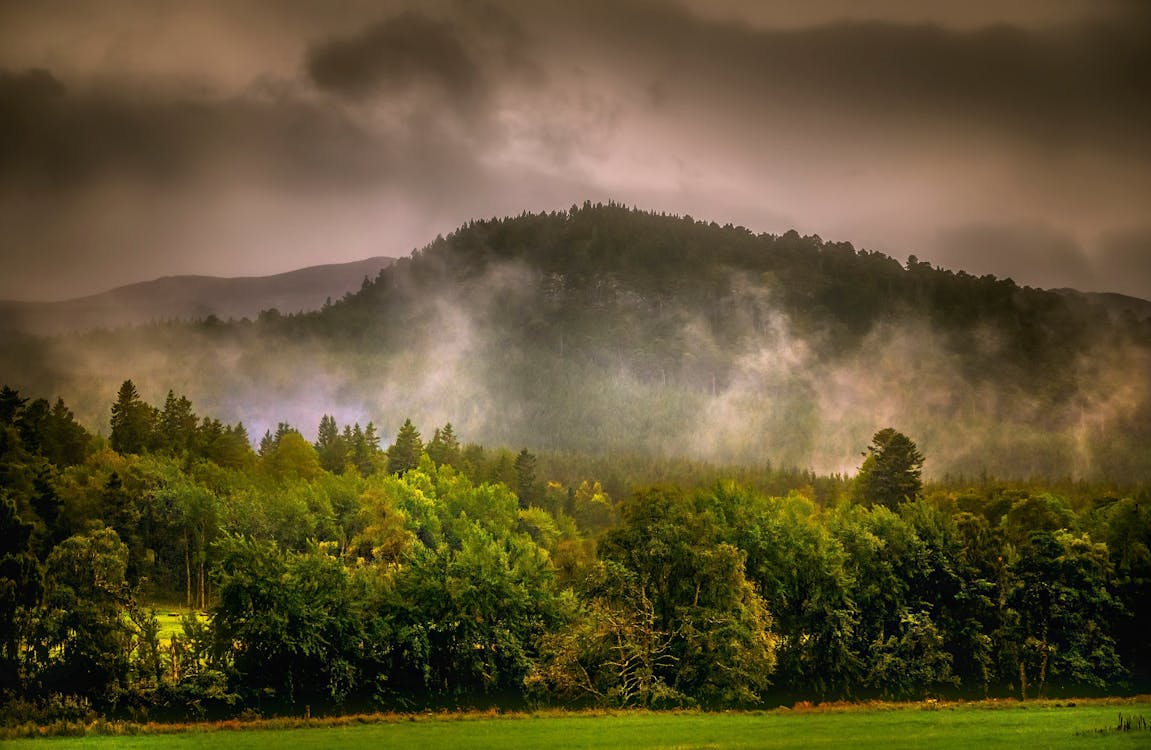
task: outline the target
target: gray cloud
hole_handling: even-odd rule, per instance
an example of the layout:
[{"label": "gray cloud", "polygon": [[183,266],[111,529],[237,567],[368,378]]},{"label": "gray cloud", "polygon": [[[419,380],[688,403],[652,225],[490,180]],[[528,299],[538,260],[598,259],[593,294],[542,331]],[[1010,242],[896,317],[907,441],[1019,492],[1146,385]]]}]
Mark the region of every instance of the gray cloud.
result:
[{"label": "gray cloud", "polygon": [[333,39],[312,47],[308,53],[307,72],[319,87],[357,98],[380,93],[402,93],[410,86],[431,82],[443,88],[446,94],[463,104],[483,95],[484,84],[479,69],[466,50],[451,24],[430,19],[418,13],[408,12],[374,25],[351,37]]},{"label": "gray cloud", "polygon": [[1088,253],[1069,235],[1045,225],[1012,225],[970,224],[942,230],[932,252],[932,260],[951,268],[964,270],[975,275],[991,274],[1003,278],[1011,278],[1020,284],[1048,288],[1070,287],[1091,290],[1095,285],[1095,273]]},{"label": "gray cloud", "polygon": [[1151,227],[1146,225],[1108,232],[1099,240],[1098,267],[1099,282],[1096,288],[1139,296],[1149,297],[1146,281],[1151,278]]},{"label": "gray cloud", "polygon": [[[958,267],[987,265],[1032,281],[1082,278],[1151,296],[1151,278],[1137,244],[1121,252],[1099,238],[1142,223],[1151,185],[1151,14],[1139,2],[976,4],[953,8],[898,1],[790,3],[539,2],[276,2],[132,3],[111,1],[98,7],[76,2],[0,6],[0,122],[0,216],[18,223],[22,234],[0,240],[0,255],[22,265],[0,287],[0,296],[61,295],[84,284],[136,281],[143,273],[188,271],[188,257],[203,259],[199,272],[229,273],[239,259],[247,272],[407,250],[472,217],[554,208],[601,197],[782,233],[792,227],[903,256],[914,253]],[[125,215],[113,232],[106,217],[110,200]],[[138,198],[143,214],[134,220],[122,206]],[[34,266],[44,256],[60,262],[49,272]],[[1052,268],[1050,275],[1026,276],[1038,264]]]}]

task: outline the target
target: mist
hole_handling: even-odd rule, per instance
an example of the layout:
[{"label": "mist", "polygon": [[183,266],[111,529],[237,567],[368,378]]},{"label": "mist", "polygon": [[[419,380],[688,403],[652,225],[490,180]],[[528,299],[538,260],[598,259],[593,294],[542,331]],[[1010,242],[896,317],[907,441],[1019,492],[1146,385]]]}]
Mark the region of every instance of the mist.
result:
[{"label": "mist", "polygon": [[[199,415],[245,424],[253,441],[285,421],[311,439],[325,413],[342,425],[373,423],[386,445],[407,417],[426,435],[449,421],[463,440],[519,450],[573,452],[593,456],[620,454],[699,460],[715,464],[810,469],[819,474],[854,474],[872,434],[889,425],[909,435],[926,455],[928,477],[969,476],[1101,478],[1143,471],[1136,449],[1122,448],[1131,420],[1151,410],[1151,351],[1139,343],[1104,336],[1050,373],[1040,358],[1020,376],[1008,373],[1011,338],[993,326],[967,332],[963,345],[919,310],[884,318],[846,345],[832,320],[819,327],[793,317],[775,284],[754,274],[730,269],[720,284],[723,294],[701,310],[682,299],[653,297],[608,275],[588,286],[593,298],[580,297],[539,263],[496,259],[475,270],[455,255],[427,252],[418,262],[382,275],[368,293],[322,313],[292,317],[264,314],[259,322],[161,324],[46,339],[8,339],[0,379],[30,396],[63,397],[90,429],[107,433],[110,406],[121,381],[132,378],[146,401],[160,406],[168,390],[188,397]],[[553,316],[591,315],[558,326]]]}]

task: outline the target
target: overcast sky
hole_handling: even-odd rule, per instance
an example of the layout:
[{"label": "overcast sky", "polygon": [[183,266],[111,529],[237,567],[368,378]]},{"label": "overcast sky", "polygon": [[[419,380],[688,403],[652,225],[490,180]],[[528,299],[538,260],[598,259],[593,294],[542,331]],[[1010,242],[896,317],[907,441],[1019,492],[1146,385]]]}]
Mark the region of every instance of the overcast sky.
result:
[{"label": "overcast sky", "polygon": [[472,218],[569,207],[586,199],[622,202],[781,234],[789,229],[977,273],[1010,276],[1023,284],[1151,294],[1151,3],[1060,0],[929,2],[922,0],[772,0],[397,2],[349,0],[0,0],[0,298],[62,299],[169,274],[255,275],[379,255],[402,255]]}]

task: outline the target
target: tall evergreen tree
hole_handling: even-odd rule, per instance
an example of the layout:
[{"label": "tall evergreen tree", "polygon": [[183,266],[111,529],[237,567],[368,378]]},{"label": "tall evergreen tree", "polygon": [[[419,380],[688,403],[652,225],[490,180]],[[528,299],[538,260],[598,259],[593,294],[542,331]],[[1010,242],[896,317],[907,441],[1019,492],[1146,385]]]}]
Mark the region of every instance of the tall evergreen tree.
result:
[{"label": "tall evergreen tree", "polygon": [[0,388],[0,425],[14,426],[19,415],[28,399],[20,397],[18,391],[6,385]]},{"label": "tall evergreen tree", "polygon": [[154,409],[141,399],[135,386],[131,380],[125,380],[119,390],[116,401],[112,408],[110,444],[113,449],[120,453],[141,453],[149,447],[152,440],[154,420],[153,415]]},{"label": "tall evergreen tree", "polygon": [[410,419],[406,419],[399,431],[395,442],[387,451],[387,469],[389,473],[402,475],[409,470],[417,467],[423,448],[420,434],[413,425]]},{"label": "tall evergreen tree", "polygon": [[913,441],[905,435],[889,427],[875,433],[856,480],[855,495],[857,501],[867,505],[876,504],[895,509],[901,502],[913,500],[922,492],[922,469],[924,458]]},{"label": "tall evergreen tree", "polygon": [[317,433],[317,440],[314,446],[318,454],[321,466],[326,470],[333,473],[342,472],[348,460],[349,443],[340,433],[338,426],[333,416],[324,414],[321,419]]},{"label": "tall evergreen tree", "polygon": [[197,416],[192,412],[191,403],[185,396],[176,397],[173,390],[169,390],[157,426],[157,442],[164,449],[177,454],[190,450],[196,437],[197,425]]},{"label": "tall evergreen tree", "polygon": [[525,508],[532,504],[535,499],[536,492],[535,488],[536,484],[536,457],[525,448],[516,457],[514,465],[516,477],[516,492],[521,507]]},{"label": "tall evergreen tree", "polygon": [[432,440],[427,447],[428,454],[437,465],[447,465],[457,469],[461,467],[461,448],[450,421],[444,427],[436,429]]}]

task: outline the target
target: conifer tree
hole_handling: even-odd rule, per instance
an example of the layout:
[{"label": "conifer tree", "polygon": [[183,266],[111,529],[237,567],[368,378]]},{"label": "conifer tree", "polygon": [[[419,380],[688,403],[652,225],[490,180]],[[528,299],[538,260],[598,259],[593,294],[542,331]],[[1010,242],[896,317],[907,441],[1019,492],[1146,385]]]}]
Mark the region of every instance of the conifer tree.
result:
[{"label": "conifer tree", "polygon": [[905,435],[889,427],[875,433],[856,480],[855,495],[857,501],[866,504],[879,504],[894,509],[902,502],[914,499],[920,495],[922,488],[921,474],[924,458],[913,441]]},{"label": "conifer tree", "polygon": [[417,467],[423,448],[420,434],[412,424],[410,419],[406,419],[399,431],[395,442],[387,451],[388,462],[387,469],[389,473],[402,475],[407,471]]},{"label": "conifer tree", "polygon": [[141,399],[136,388],[131,380],[125,380],[119,390],[116,402],[112,407],[110,444],[112,448],[120,453],[140,453],[150,446],[152,440],[154,425],[153,408]]},{"label": "conifer tree", "polygon": [[427,446],[427,453],[437,465],[447,465],[459,469],[461,464],[461,448],[450,421],[442,428],[436,428],[432,441]]},{"label": "conifer tree", "polygon": [[516,485],[515,490],[519,500],[520,506],[525,508],[532,504],[535,498],[535,489],[536,477],[535,473],[536,457],[525,448],[517,455],[514,465],[516,477]]},{"label": "conifer tree", "polygon": [[324,415],[320,422],[317,433],[317,440],[314,446],[319,456],[321,466],[326,470],[333,473],[342,472],[348,460],[349,442],[340,433],[334,417],[330,415]]}]

